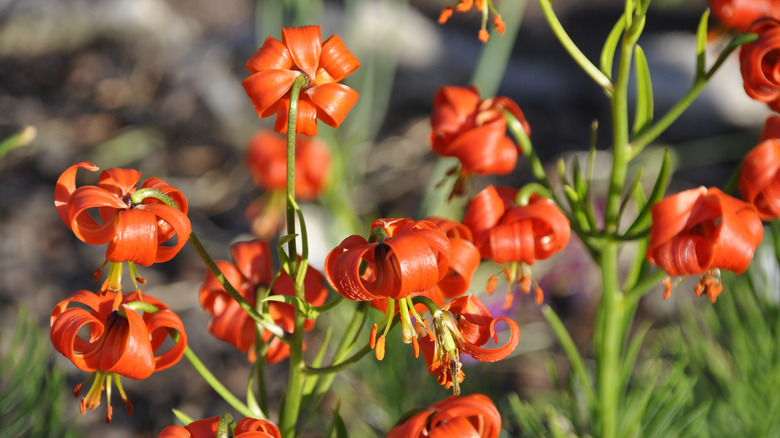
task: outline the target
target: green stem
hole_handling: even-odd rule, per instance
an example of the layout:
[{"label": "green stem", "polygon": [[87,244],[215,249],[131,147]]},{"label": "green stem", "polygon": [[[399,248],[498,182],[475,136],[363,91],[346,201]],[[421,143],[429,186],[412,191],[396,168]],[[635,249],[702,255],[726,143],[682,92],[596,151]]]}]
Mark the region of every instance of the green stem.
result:
[{"label": "green stem", "polygon": [[205,263],[217,280],[234,300],[238,303],[245,312],[264,328],[282,340],[286,342],[285,333],[281,328],[258,313],[256,309],[229,283],[224,275],[204,247],[193,231],[189,237],[189,241]]},{"label": "green stem", "polygon": [[[296,427],[302,400],[303,378],[302,370],[304,366],[303,353],[303,331],[306,318],[301,312],[296,312],[294,330],[290,340],[289,372],[287,387],[280,411],[280,418],[279,423],[282,436],[286,438],[294,438],[296,433]],[[288,235],[295,235],[295,222],[296,212],[294,200],[295,196],[295,144],[297,109],[299,94],[306,81],[305,75],[300,75],[295,79],[290,92],[290,103],[288,115],[287,148],[287,174],[286,189],[288,201],[287,206],[287,227]],[[288,243],[288,256],[291,264],[290,271],[290,277],[299,280],[298,270],[300,267],[297,256],[296,239],[292,238]],[[303,281],[296,281],[295,292],[297,298],[305,300]]]},{"label": "green stem", "polygon": [[310,367],[306,366],[301,372],[305,375],[319,375],[334,374],[356,363],[373,350],[367,345],[366,345],[356,352],[350,357],[333,365],[322,367]]},{"label": "green stem", "polygon": [[597,384],[600,403],[601,436],[605,438],[613,438],[617,436],[617,424],[620,399],[620,373],[621,343],[625,320],[624,315],[625,310],[623,294],[620,289],[618,275],[618,241],[608,241],[601,252],[599,262],[602,272],[602,295],[598,318],[599,323],[594,329],[601,333],[594,334],[595,348],[597,355]]},{"label": "green stem", "polygon": [[188,345],[185,350],[185,356],[195,369],[212,388],[233,408],[243,416],[253,417],[257,417],[257,414],[252,412],[249,408],[227,389],[210,371],[200,360]]},{"label": "green stem", "polygon": [[554,12],[552,6],[551,0],[539,0],[539,3],[551,29],[558,38],[560,42],[577,64],[601,87],[610,95],[613,91],[613,85],[610,79],[585,56],[567,34]]}]

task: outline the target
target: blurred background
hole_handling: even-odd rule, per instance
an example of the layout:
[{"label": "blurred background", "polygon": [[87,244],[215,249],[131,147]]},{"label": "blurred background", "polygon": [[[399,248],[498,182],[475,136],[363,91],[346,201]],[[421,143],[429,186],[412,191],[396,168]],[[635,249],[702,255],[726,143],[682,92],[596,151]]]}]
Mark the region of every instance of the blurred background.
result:
[{"label": "blurred background", "polygon": [[[445,26],[436,23],[440,10],[455,1],[435,0],[219,0],[0,0],[0,141],[24,131],[30,140],[1,152],[0,163],[0,370],[18,370],[0,376],[0,425],[59,423],[86,437],[154,437],[165,425],[178,424],[170,410],[176,407],[196,419],[229,410],[185,361],[142,382],[123,379],[136,412],[128,418],[115,394],[113,424],[103,425],[105,402],[94,412],[78,415],[78,400],[70,396],[73,387],[88,376],[54,351],[48,339],[48,318],[55,304],[79,289],[98,289],[91,276],[104,260],[105,248],[82,244],[59,219],[53,206],[54,181],[70,165],[87,159],[102,168],[131,167],[179,188],[188,198],[193,228],[215,258],[229,260],[229,243],[251,238],[243,210],[261,193],[253,184],[242,156],[248,140],[258,130],[272,127],[273,119],[259,119],[240,83],[248,74],[244,65],[268,35],[279,39],[284,26],[320,24],[324,38],[337,33],[363,65],[345,81],[362,96],[338,132],[320,123],[320,131],[335,157],[329,189],[321,202],[303,205],[312,240],[312,263],[320,268],[327,252],[350,233],[366,234],[369,221],[377,217],[443,215],[458,219],[462,201],[446,204],[446,193],[432,189],[452,163],[432,155],[428,141],[432,98],[439,86],[478,84],[483,96],[506,95],[520,104],[531,126],[533,143],[545,164],[588,150],[593,119],[603,121],[596,141],[601,151],[609,146],[608,103],[597,86],[571,61],[550,32],[535,0],[500,0],[495,3],[508,25],[506,35],[492,34],[487,46],[478,41],[479,13],[455,14]],[[676,170],[670,192],[701,184],[722,186],[746,152],[755,145],[768,110],[745,96],[736,57],[732,56],[698,100],[645,155],[649,170],[657,166],[658,150],[671,147]],[[371,357],[339,377],[320,414],[326,417],[338,402],[355,436],[383,435],[402,413],[447,395],[399,343],[389,341],[387,358],[379,366]],[[244,392],[248,368],[245,356],[206,332],[207,316],[196,300],[206,270],[196,253],[188,246],[173,261],[141,271],[147,282],[143,290],[167,303],[185,322],[192,348],[238,395]],[[659,116],[687,91],[695,70],[695,27],[708,2],[704,0],[657,0],[652,3],[641,45],[648,56]],[[500,400],[512,392],[527,400],[552,389],[545,364],[551,358],[565,364],[531,300],[509,309],[522,326],[522,342],[510,360],[466,370],[465,392],[488,392]],[[540,263],[533,270],[578,341],[587,344],[598,275],[576,241],[552,263],[568,272],[549,274],[551,263]],[[621,0],[555,0],[555,9],[571,37],[592,60],[598,58],[603,41],[624,7]],[[498,179],[479,179],[472,192],[491,182],[518,186],[530,179],[527,165],[522,159],[515,173]],[[642,311],[662,321],[672,313],[675,299],[661,302],[659,293]],[[98,175],[79,174],[81,184],[95,184]],[[711,43],[716,53],[727,41],[713,34]],[[488,272],[474,279],[475,289],[483,288]],[[339,325],[338,313],[317,326]],[[284,366],[269,368],[283,383]],[[280,397],[283,387],[271,386],[271,397]],[[597,165],[609,166],[609,160],[599,154]]]}]

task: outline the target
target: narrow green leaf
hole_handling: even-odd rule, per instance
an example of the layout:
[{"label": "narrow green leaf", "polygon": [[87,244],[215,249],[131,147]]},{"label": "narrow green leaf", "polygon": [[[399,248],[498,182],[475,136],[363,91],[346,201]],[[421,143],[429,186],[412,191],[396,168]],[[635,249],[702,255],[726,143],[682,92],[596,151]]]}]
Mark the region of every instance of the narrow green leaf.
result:
[{"label": "narrow green leaf", "polygon": [[654,109],[654,102],[651,78],[645,54],[638,44],[635,48],[635,56],[634,56],[636,72],[636,104],[633,131],[636,136],[648,127],[653,119]]},{"label": "narrow green leaf", "polygon": [[194,420],[183,412],[177,409],[172,409],[173,414],[177,417],[178,420],[182,422],[185,426],[189,424]]},{"label": "narrow green leaf", "polygon": [[706,8],[700,19],[697,30],[697,37],[696,50],[697,56],[696,73],[696,77],[703,77],[706,73],[706,50],[708,35],[708,20],[710,11]]},{"label": "narrow green leaf", "polygon": [[603,46],[600,58],[600,67],[602,72],[608,79],[612,80],[612,70],[616,49],[626,25],[625,19],[621,16],[615,24],[609,34]]},{"label": "narrow green leaf", "polygon": [[347,428],[342,417],[339,412],[340,404],[337,404],[333,411],[333,416],[329,430],[328,438],[348,438]]},{"label": "narrow green leaf", "polygon": [[661,200],[665,192],[668,182],[671,169],[671,164],[669,152],[665,150],[663,157],[661,168],[657,179],[645,205],[638,215],[636,219],[626,232],[625,235],[629,236],[637,233],[644,228],[648,227],[651,221],[651,209],[654,204]]}]

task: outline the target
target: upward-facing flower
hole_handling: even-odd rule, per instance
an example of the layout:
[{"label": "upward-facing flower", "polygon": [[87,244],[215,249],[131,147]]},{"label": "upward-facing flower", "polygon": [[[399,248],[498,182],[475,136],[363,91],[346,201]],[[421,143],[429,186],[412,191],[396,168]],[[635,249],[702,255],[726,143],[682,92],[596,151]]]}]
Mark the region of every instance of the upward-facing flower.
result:
[{"label": "upward-facing flower", "polygon": [[[252,306],[256,305],[258,293],[295,296],[293,281],[283,271],[270,290],[260,291],[269,287],[273,278],[271,249],[268,241],[254,240],[231,245],[231,252],[234,263],[223,261],[216,262],[226,279]],[[209,325],[209,331],[218,338],[230,343],[243,352],[248,352],[249,361],[256,361],[255,345],[257,340],[256,323],[225,290],[213,274],[209,270],[199,292],[200,302],[206,311],[214,316]],[[322,274],[312,267],[308,267],[304,283],[306,301],[315,306],[323,304],[327,297],[327,290],[324,286]],[[294,331],[295,309],[289,304],[271,301],[268,305],[268,313],[274,323],[290,334]],[[262,339],[267,349],[263,358],[269,363],[277,363],[289,356],[289,345],[274,336],[268,331],[263,331]],[[309,319],[304,326],[309,330],[313,328],[314,321]]]},{"label": "upward-facing flower", "polygon": [[[195,421],[183,427],[177,426],[169,426],[162,430],[157,438],[216,438],[216,435],[220,417],[214,417]],[[267,420],[263,420],[246,417],[238,421],[233,432],[233,438],[281,438],[281,434],[276,426]]]},{"label": "upward-facing flower", "polygon": [[258,114],[262,118],[276,114],[275,131],[282,133],[287,133],[290,92],[296,77],[303,75],[307,79],[299,97],[296,124],[296,131],[308,135],[317,135],[317,117],[330,126],[338,127],[357,100],[358,93],[339,82],[358,68],[360,64],[356,57],[347,49],[340,38],[335,35],[322,42],[319,26],[282,28],[282,42],[269,36],[253,57],[248,60],[246,67],[253,74],[242,83]]},{"label": "upward-facing flower", "polygon": [[768,117],[762,141],[747,154],[741,167],[738,186],[742,198],[755,206],[762,220],[767,221],[780,217],[780,132],[778,132],[780,117]]},{"label": "upward-facing flower", "polygon": [[[159,190],[172,199],[178,208],[166,205],[154,197],[145,197],[141,202],[135,202],[132,197],[136,192],[136,187],[141,175],[136,169],[111,169],[101,172],[98,185],[76,187],[76,172],[81,168],[97,172],[98,167],[88,162],[81,162],[70,167],[59,177],[55,190],[55,205],[61,219],[81,241],[95,245],[108,244],[106,256],[108,261],[116,263],[128,261],[144,266],[171,260],[187,242],[191,229],[190,221],[187,216],[188,205],[184,195],[177,189],[156,178],[148,178],[141,187]],[[178,239],[174,245],[165,245],[174,235]],[[100,220],[96,220],[90,213],[91,209],[95,209]]]},{"label": "upward-facing flower", "polygon": [[773,19],[763,19],[756,22],[750,27],[749,32],[759,34],[759,39],[741,47],[739,56],[744,88],[748,96],[755,100],[766,103],[772,110],[780,112],[780,22]]},{"label": "upward-facing flower", "polygon": [[526,134],[530,135],[530,128],[517,104],[510,99],[501,96],[481,101],[476,86],[466,87],[445,86],[440,88],[435,95],[431,119],[432,129],[430,140],[434,152],[441,156],[455,157],[462,163],[460,173],[462,177],[472,174],[485,175],[501,175],[510,173],[515,168],[520,151],[517,146],[506,134],[506,119],[503,111],[507,110],[523,124]]},{"label": "upward-facing flower", "polygon": [[710,0],[712,13],[727,27],[732,29],[736,29],[742,32],[747,32],[751,25],[756,21],[763,18],[771,18],[780,19],[780,3],[775,0]]},{"label": "upward-facing flower", "polygon": [[458,438],[462,437],[485,438],[497,438],[501,430],[501,420],[500,415],[496,407],[488,397],[481,394],[472,394],[461,397],[451,397],[433,404],[424,410],[408,418],[401,424],[396,426],[388,433],[387,438]]},{"label": "upward-facing flower", "polygon": [[[158,299],[135,292],[127,295],[114,292],[98,295],[86,290],[80,290],[58,304],[51,315],[51,340],[55,349],[73,362],[77,368],[93,373],[85,383],[93,379],[93,384],[87,395],[83,398],[80,407],[82,414],[88,409],[95,409],[98,405],[105,384],[109,406],[105,422],[111,421],[112,412],[110,401],[113,376],[121,396],[127,406],[129,415],[132,411],[132,407],[123,390],[119,379],[119,375],[135,379],[145,379],[155,372],[166,369],[176,364],[184,353],[187,339],[181,319]],[[171,334],[174,329],[178,334],[172,347],[160,353],[163,343]],[[82,387],[80,383],[74,393],[77,397]],[[141,309],[145,313],[141,316],[136,309]],[[84,327],[88,328],[87,333],[80,333]],[[85,308],[74,307],[74,303]]]},{"label": "upward-facing flower", "polygon": [[[652,207],[652,223],[647,253],[648,261],[660,267],[671,276],[702,275],[696,290],[697,296],[706,293],[714,303],[722,288],[719,278],[719,269],[727,269],[739,274],[745,271],[751,262],[755,250],[761,242],[763,235],[763,225],[754,206],[726,194],[716,188],[699,187],[664,198]],[[671,292],[668,285],[665,297]]]}]

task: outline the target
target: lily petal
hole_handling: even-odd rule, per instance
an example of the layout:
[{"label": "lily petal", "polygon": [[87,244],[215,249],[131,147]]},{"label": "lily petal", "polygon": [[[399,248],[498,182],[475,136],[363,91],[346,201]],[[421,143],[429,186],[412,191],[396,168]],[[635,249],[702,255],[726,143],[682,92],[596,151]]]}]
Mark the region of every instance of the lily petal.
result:
[{"label": "lily petal", "polygon": [[316,25],[310,25],[299,27],[287,27],[282,29],[282,42],[288,49],[296,66],[310,79],[316,78],[317,68],[320,58],[322,47],[320,27]]}]

